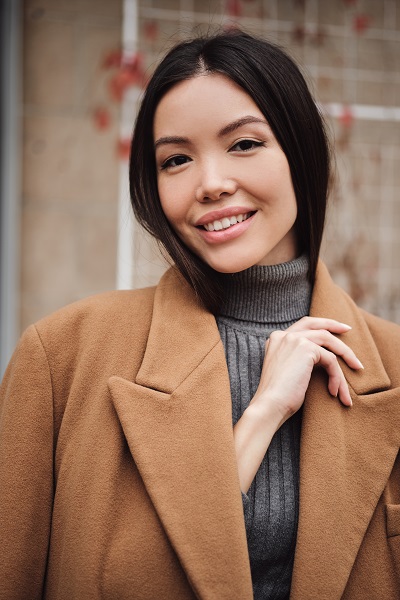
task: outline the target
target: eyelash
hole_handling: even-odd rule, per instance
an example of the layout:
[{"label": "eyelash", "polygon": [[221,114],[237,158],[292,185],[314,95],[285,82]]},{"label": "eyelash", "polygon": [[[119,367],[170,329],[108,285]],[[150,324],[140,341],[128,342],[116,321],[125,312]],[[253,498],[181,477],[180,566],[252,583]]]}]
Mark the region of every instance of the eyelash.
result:
[{"label": "eyelash", "polygon": [[172,165],[171,162],[179,158],[185,158],[185,159],[189,158],[184,155],[176,155],[167,159],[161,166],[161,170],[164,170],[170,168],[175,168],[182,165],[183,163],[184,165],[186,161],[181,163],[178,165]]},{"label": "eyelash", "polygon": [[[169,158],[161,165],[160,169],[165,170],[169,168],[175,168],[185,164],[190,161],[189,157],[182,155],[176,155]],[[243,149],[239,149],[240,152],[248,152],[258,147],[264,146],[266,144],[263,142],[250,139],[244,139],[237,142],[231,147],[229,151],[233,151],[235,148],[241,144],[248,143],[252,144],[250,148]],[[173,161],[180,158],[189,159],[177,165],[172,164]]]},{"label": "eyelash", "polygon": [[265,145],[263,141],[258,141],[250,139],[243,139],[239,141],[229,150],[232,150],[237,146],[244,143],[249,143],[253,146],[252,147],[245,149],[240,150],[240,151],[245,152],[252,150],[257,147],[260,147]]}]

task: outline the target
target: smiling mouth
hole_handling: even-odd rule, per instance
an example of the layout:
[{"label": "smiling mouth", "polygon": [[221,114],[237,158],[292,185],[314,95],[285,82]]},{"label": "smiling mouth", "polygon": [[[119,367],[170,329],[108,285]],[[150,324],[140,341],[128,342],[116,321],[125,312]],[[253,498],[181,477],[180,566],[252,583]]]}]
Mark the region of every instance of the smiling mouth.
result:
[{"label": "smiling mouth", "polygon": [[225,217],[219,220],[215,220],[209,223],[208,223],[198,227],[207,231],[220,231],[225,230],[233,226],[246,220],[256,212],[254,211],[240,214],[235,216]]}]

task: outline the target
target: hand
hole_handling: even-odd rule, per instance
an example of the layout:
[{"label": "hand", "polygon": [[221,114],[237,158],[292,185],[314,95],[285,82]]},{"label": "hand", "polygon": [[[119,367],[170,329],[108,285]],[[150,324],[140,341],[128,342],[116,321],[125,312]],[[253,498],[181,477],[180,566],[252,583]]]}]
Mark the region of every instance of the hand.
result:
[{"label": "hand", "polygon": [[335,320],[311,317],[304,317],[284,331],[274,331],[267,342],[264,362],[259,385],[251,404],[269,403],[275,406],[282,418],[282,423],[293,414],[302,406],[314,366],[318,365],[324,368],[328,375],[328,389],[332,396],[339,398],[343,405],[350,407],[352,403],[347,383],[337,359],[339,355],[352,369],[363,369],[362,364],[350,348],[333,334],[340,334],[348,331],[350,327]]},{"label": "hand", "polygon": [[344,406],[351,406],[352,402],[347,384],[337,359],[339,355],[351,368],[358,369],[364,368],[361,363],[350,348],[333,334],[341,334],[351,330],[349,326],[331,319],[304,317],[286,330],[273,332],[266,344],[266,351],[259,385],[253,398],[234,428],[234,436],[239,478],[242,491],[247,492],[276,431],[284,422],[302,406],[314,366],[318,365],[324,368],[328,375],[328,389],[332,396],[338,397]]}]

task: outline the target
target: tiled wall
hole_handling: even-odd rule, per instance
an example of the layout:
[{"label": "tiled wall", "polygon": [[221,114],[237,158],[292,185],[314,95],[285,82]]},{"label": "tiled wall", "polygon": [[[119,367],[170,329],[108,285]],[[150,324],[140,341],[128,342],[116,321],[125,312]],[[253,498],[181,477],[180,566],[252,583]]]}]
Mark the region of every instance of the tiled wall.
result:
[{"label": "tiled wall", "polygon": [[[400,107],[400,0],[164,0],[139,0],[139,48],[148,74],[156,62],[173,43],[197,31],[213,30],[236,22],[249,31],[263,35],[284,45],[301,64],[319,102],[327,106],[333,103],[338,117],[328,119],[335,139],[338,176],[332,195],[323,253],[335,279],[349,290],[357,302],[376,313],[400,322],[400,147],[400,121],[389,114],[382,120],[361,118],[356,112],[360,106]],[[22,327],[53,309],[77,298],[115,286],[118,180],[119,164],[115,149],[118,136],[119,103],[110,100],[108,71],[101,66],[105,56],[121,45],[122,0],[25,0],[24,145],[22,282]],[[143,235],[136,232],[134,247],[135,259],[133,286],[151,284],[158,279],[162,266]],[[107,107],[106,122],[92,117],[98,107]]]},{"label": "tiled wall", "polygon": [[[24,4],[24,42],[23,167],[21,328],[62,305],[84,296],[115,287],[119,161],[116,152],[119,128],[119,104],[111,101],[107,89],[108,72],[101,67],[106,54],[120,47],[122,8],[120,0],[26,0]],[[94,115],[99,107],[108,109],[108,127],[99,127]]]}]

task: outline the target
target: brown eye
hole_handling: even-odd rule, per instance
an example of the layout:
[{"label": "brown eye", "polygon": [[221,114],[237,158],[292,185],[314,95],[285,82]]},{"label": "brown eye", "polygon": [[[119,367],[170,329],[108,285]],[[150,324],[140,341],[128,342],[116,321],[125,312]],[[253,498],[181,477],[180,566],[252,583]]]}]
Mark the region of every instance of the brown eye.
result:
[{"label": "brown eye", "polygon": [[161,165],[161,169],[166,169],[171,167],[171,168],[180,166],[186,163],[186,162],[190,162],[190,158],[184,155],[177,155],[168,159]]}]

